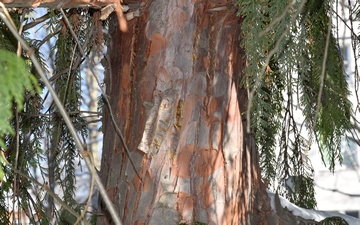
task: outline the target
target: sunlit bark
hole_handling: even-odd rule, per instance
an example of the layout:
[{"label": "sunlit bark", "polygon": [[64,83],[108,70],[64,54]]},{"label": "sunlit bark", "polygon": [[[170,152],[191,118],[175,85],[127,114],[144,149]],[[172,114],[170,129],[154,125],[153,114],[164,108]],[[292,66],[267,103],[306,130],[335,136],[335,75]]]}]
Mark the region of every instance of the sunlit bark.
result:
[{"label": "sunlit bark", "polygon": [[[260,178],[258,159],[252,136],[245,132],[246,119],[243,115],[247,98],[246,93],[240,86],[244,61],[244,55],[240,47],[240,28],[241,20],[236,14],[235,7],[228,7],[229,1],[204,1],[196,3],[189,1],[169,1],[155,0],[146,4],[142,17],[128,22],[128,33],[122,33],[113,25],[115,20],[110,21],[107,62],[106,87],[117,122],[123,132],[133,160],[141,176],[143,183],[137,176],[126,155],[123,145],[115,132],[107,111],[104,115],[104,147],[101,168],[101,176],[110,196],[117,208],[124,224],[168,224],[191,223],[198,221],[210,224],[259,224],[263,222],[268,209],[267,199]],[[98,224],[112,224],[104,204],[100,201],[100,208],[105,215],[98,218]]]}]

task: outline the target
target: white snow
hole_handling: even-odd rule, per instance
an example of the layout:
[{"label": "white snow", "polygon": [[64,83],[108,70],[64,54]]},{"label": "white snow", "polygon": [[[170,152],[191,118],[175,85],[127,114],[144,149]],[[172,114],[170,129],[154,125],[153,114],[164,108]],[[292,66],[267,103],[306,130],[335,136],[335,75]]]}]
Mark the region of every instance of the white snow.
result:
[{"label": "white snow", "polygon": [[[335,212],[331,212],[316,210],[312,210],[301,208],[288,201],[288,200],[280,196],[279,196],[281,204],[283,208],[287,207],[287,208],[293,215],[298,216],[305,219],[310,219],[314,220],[318,222],[325,219],[325,218],[337,216],[337,217],[341,217],[345,220],[346,220],[349,225],[359,225],[360,223],[360,219],[355,218],[347,215]],[[275,211],[276,211],[275,204],[275,194],[268,191],[268,195],[270,198],[271,208]]]}]

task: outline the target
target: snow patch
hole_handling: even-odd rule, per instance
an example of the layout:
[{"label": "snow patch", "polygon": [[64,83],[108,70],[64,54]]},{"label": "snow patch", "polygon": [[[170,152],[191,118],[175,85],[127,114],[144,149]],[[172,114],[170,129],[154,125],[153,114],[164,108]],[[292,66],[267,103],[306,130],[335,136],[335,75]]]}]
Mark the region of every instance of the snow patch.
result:
[{"label": "snow patch", "polygon": [[[281,204],[283,208],[287,207],[288,210],[294,215],[308,220],[312,219],[318,222],[325,219],[325,218],[337,216],[342,218],[347,221],[348,225],[359,225],[360,223],[360,219],[356,218],[343,214],[335,212],[331,212],[316,210],[311,210],[302,208],[297,206],[290,202],[286,199],[281,196],[279,196]],[[270,192],[267,190],[269,196],[271,200],[270,201],[271,207],[274,212],[276,212],[275,201],[275,194]]]}]

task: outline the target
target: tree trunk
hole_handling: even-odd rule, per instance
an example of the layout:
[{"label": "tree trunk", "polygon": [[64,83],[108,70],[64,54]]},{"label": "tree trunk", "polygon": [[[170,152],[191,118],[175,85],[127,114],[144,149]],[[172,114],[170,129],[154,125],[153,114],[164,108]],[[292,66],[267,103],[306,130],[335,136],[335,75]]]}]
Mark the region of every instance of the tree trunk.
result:
[{"label": "tree trunk", "polygon": [[[129,147],[131,158],[142,180],[137,176],[126,154],[123,143],[116,133],[108,112],[104,106],[104,146],[100,173],[109,195],[117,209],[124,224],[192,224],[197,221],[209,224],[266,224],[265,218],[269,211],[269,206],[264,186],[261,181],[258,156],[252,135],[246,133],[246,119],[243,114],[246,109],[247,92],[239,86],[243,76],[244,54],[240,46],[241,37],[240,32],[241,18],[236,16],[235,7],[227,0],[194,2],[195,1],[155,0],[144,4],[142,17],[128,21],[128,32],[124,33],[120,32],[115,15],[110,19],[108,41],[108,53],[106,57],[106,85],[112,111]],[[100,215],[97,224],[113,224],[104,204],[100,199]]]}]

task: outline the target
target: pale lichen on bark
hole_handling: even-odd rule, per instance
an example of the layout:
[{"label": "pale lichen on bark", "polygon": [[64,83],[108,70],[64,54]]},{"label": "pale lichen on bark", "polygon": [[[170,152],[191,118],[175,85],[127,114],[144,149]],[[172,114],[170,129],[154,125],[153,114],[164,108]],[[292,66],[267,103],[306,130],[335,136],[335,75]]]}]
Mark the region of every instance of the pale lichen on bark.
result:
[{"label": "pale lichen on bark", "polygon": [[138,147],[138,149],[142,151],[147,154],[149,153],[150,149],[150,144],[152,143],[153,133],[154,128],[158,114],[162,96],[162,93],[161,93],[157,91],[155,92],[154,93],[154,98],[153,102],[144,102],[143,105],[145,108],[146,122],[144,130],[142,139]]},{"label": "pale lichen on bark", "polygon": [[[172,124],[175,112],[176,94],[174,90],[169,89],[162,93],[158,90],[154,95],[154,102],[152,108],[151,103],[147,102],[144,104],[146,113],[148,116],[145,126],[142,139],[138,147],[138,149],[149,155],[153,156],[157,154],[160,149],[167,132]],[[145,107],[151,107],[149,110]]]}]

